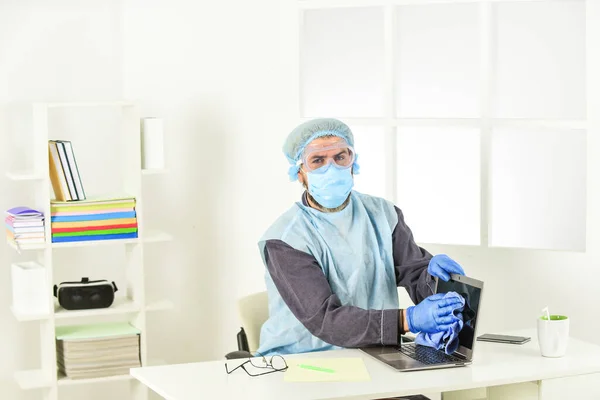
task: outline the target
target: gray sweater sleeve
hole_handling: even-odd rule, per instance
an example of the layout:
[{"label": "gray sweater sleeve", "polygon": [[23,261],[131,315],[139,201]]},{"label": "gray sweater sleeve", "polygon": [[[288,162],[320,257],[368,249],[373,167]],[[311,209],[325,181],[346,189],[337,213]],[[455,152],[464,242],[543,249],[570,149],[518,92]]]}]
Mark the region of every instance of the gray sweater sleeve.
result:
[{"label": "gray sweater sleeve", "polygon": [[378,310],[367,310],[347,305],[342,305],[337,295],[332,292],[328,282],[316,259],[310,254],[297,250],[280,240],[270,240],[266,242],[265,255],[268,270],[282,298],[296,318],[315,336],[330,344],[346,348],[374,345],[392,345],[398,343],[399,313],[398,309]]},{"label": "gray sweater sleeve", "polygon": [[427,268],[432,255],[426,250],[420,247],[415,243],[412,232],[405,222],[402,211],[399,208],[395,207],[398,217],[398,222],[392,234],[394,263],[395,267],[397,285],[406,289],[413,303],[418,304],[425,298],[433,294],[434,285],[434,281],[431,275],[427,272]]}]

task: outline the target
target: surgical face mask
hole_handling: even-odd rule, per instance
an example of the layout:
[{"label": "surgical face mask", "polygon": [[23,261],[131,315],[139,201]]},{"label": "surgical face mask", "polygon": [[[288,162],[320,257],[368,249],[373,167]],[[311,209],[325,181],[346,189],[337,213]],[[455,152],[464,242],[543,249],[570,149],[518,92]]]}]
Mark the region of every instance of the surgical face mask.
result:
[{"label": "surgical face mask", "polygon": [[309,192],[314,199],[322,206],[326,208],[336,208],[343,204],[348,197],[353,187],[353,180],[351,168],[338,167],[335,163],[328,163],[327,165],[307,173],[308,187]]}]

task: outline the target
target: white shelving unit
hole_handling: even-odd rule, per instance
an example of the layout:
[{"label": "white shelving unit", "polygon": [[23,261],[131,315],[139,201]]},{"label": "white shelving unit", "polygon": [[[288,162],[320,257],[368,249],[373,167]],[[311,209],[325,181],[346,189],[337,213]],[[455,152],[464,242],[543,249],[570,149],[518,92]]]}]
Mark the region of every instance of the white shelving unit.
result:
[{"label": "white shelving unit", "polygon": [[[42,389],[44,400],[59,400],[59,387],[70,385],[83,385],[92,383],[131,380],[130,375],[74,380],[57,375],[55,328],[57,323],[68,320],[68,324],[77,324],[79,320],[85,318],[85,323],[89,323],[90,318],[114,315],[123,315],[142,332],[140,340],[140,355],[142,365],[154,365],[160,362],[149,363],[148,355],[146,313],[169,309],[174,306],[168,299],[147,303],[144,279],[144,246],[148,243],[158,243],[172,240],[172,236],[164,232],[146,230],[142,186],[143,176],[167,172],[163,170],[141,170],[140,114],[137,103],[125,101],[109,102],[67,103],[36,103],[32,105],[33,119],[33,165],[31,170],[6,173],[7,178],[16,182],[28,182],[35,187],[35,206],[40,208],[46,217],[45,230],[46,243],[14,249],[20,252],[36,252],[37,261],[44,266],[51,306],[45,314],[29,315],[12,310],[16,319],[21,322],[32,321],[39,323],[41,344],[39,369],[15,372],[16,381],[22,390]],[[121,146],[127,156],[120,161],[124,192],[135,197],[138,228],[138,238],[132,239],[59,243],[52,243],[50,218],[51,186],[49,175],[48,140],[53,138],[49,136],[48,115],[53,109],[74,107],[122,107],[122,119]],[[69,311],[59,307],[52,293],[54,261],[53,250],[88,246],[125,246],[127,285],[119,284],[119,293],[126,293],[116,297],[112,307],[101,309]],[[146,388],[132,379],[130,399],[145,400],[149,396]]]}]

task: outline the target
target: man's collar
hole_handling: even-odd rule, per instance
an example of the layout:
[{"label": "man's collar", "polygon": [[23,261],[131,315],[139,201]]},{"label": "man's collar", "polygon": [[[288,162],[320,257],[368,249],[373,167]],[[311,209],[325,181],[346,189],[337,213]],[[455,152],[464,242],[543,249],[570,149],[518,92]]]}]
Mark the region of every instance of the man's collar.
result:
[{"label": "man's collar", "polygon": [[305,190],[302,195],[301,200],[302,204],[307,207],[309,207],[309,205],[307,197],[307,191]]}]

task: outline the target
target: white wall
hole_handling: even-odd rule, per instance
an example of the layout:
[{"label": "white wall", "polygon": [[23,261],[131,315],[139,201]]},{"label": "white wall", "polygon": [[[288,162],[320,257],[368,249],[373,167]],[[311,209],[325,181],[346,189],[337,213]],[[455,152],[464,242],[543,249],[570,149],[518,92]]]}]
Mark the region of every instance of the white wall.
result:
[{"label": "white wall", "polygon": [[[0,159],[2,175],[0,182],[0,206],[2,210],[21,203],[31,204],[33,192],[30,183],[12,183],[3,178],[6,170],[25,166],[29,160],[27,148],[27,134],[30,134],[31,120],[26,108],[27,102],[34,101],[105,99],[119,98],[122,92],[120,6],[118,1],[111,0],[102,2],[80,2],[73,0],[62,0],[53,2],[33,1],[0,1],[0,101],[5,119],[0,125]],[[19,257],[4,244],[0,248],[0,262],[3,266],[0,276],[0,323],[2,327],[2,345],[0,361],[0,391],[3,399],[29,399],[40,398],[40,392],[21,392],[12,378],[14,370],[39,367],[39,335],[36,323],[17,323],[9,310],[11,292],[9,262],[23,259],[28,256]],[[101,398],[101,392],[95,395],[86,393],[85,398],[96,399]],[[76,398],[79,390],[68,391]]]},{"label": "white wall", "polygon": [[280,43],[279,26],[280,0],[212,2],[211,6],[196,1],[132,0],[126,3],[125,24],[124,82],[126,96],[140,99],[144,112],[165,118],[170,176],[163,184],[174,214],[170,224],[177,236],[172,265],[168,267],[179,287],[180,313],[173,316],[179,346],[172,348],[174,361],[187,361],[222,357],[225,352],[236,349],[235,335],[239,327],[235,306],[237,297],[263,289],[263,268],[259,257],[257,241],[270,222],[300,196],[300,188],[287,182],[287,165],[281,149],[284,138],[295,122],[290,106],[294,100],[293,91],[287,89],[278,52]]},{"label": "white wall", "polygon": [[[145,205],[148,225],[160,226],[176,235],[173,244],[158,244],[146,253],[149,264],[148,294],[169,292],[177,307],[174,311],[149,316],[151,353],[169,362],[186,362],[222,357],[225,352],[236,349],[235,337],[239,324],[235,310],[236,297],[263,289],[263,273],[256,242],[270,222],[300,196],[300,187],[287,182],[287,164],[281,152],[282,140],[295,123],[291,107],[295,98],[292,81],[283,76],[279,50],[286,37],[278,34],[281,0],[213,2],[177,1],[116,1],[108,2],[54,1],[51,6],[41,1],[0,2],[0,84],[8,83],[0,91],[0,139],[18,147],[19,153],[1,145],[0,169],[4,171],[20,165],[21,154],[26,156],[26,139],[23,135],[30,127],[25,107],[28,101],[115,99],[124,95],[140,100],[143,114],[164,117],[169,175],[146,177]],[[9,312],[10,298],[9,268],[4,268],[0,280],[0,322],[4,346],[17,341],[0,361],[0,389],[5,399],[34,399],[41,393],[20,391],[11,378],[14,370],[37,365],[38,334],[35,323],[18,324]],[[27,183],[13,183],[0,178],[0,206],[4,209],[30,198]],[[103,386],[64,390],[74,398],[127,397],[122,384]],[[6,265],[18,257],[6,246],[0,246],[0,262]],[[70,266],[66,270],[78,276],[79,271]],[[101,174],[101,166],[90,174]]]},{"label": "white wall", "polygon": [[[165,117],[169,175],[148,180],[146,211],[151,212],[148,223],[162,225],[176,235],[175,243],[150,249],[153,277],[147,284],[159,291],[162,284],[170,291],[177,306],[175,311],[150,318],[150,346],[169,362],[185,362],[218,358],[236,346],[234,337],[239,326],[234,299],[263,289],[263,270],[255,243],[266,227],[300,195],[299,185],[288,182],[281,146],[287,132],[295,125],[294,15],[290,7],[292,0],[233,0],[214,2],[146,0],[100,2],[54,1],[51,6],[34,0],[0,4],[0,103],[44,100],[78,100],[126,96],[140,99],[143,114]],[[566,253],[479,249],[466,247],[427,246],[431,252],[446,252],[460,261],[469,274],[487,281],[482,326],[486,331],[532,326],[540,308],[549,304],[551,311],[567,313],[573,317],[573,335],[593,341],[600,324],[591,311],[596,304],[598,252],[586,256]],[[10,292],[8,267],[0,276],[0,324],[3,328],[0,364],[0,389],[4,399],[35,399],[35,393],[19,392],[11,378],[14,370],[36,362],[37,332],[34,324],[18,324],[9,313]],[[25,186],[0,180],[0,208],[5,209],[29,195]],[[10,139],[20,128],[13,123],[17,117],[6,109],[0,115],[0,139],[25,151],[23,141]],[[597,214],[598,192],[597,184],[590,194],[590,246],[598,241],[600,222]],[[13,151],[0,145],[0,171],[10,168]],[[6,246],[0,246],[0,262],[5,265],[16,257]],[[598,182],[600,168],[591,156],[589,182]],[[592,142],[592,154],[600,154],[597,140]],[[600,93],[598,82],[592,82],[595,92]],[[97,388],[96,396],[107,394]],[[121,398],[116,390],[112,398]]]}]

